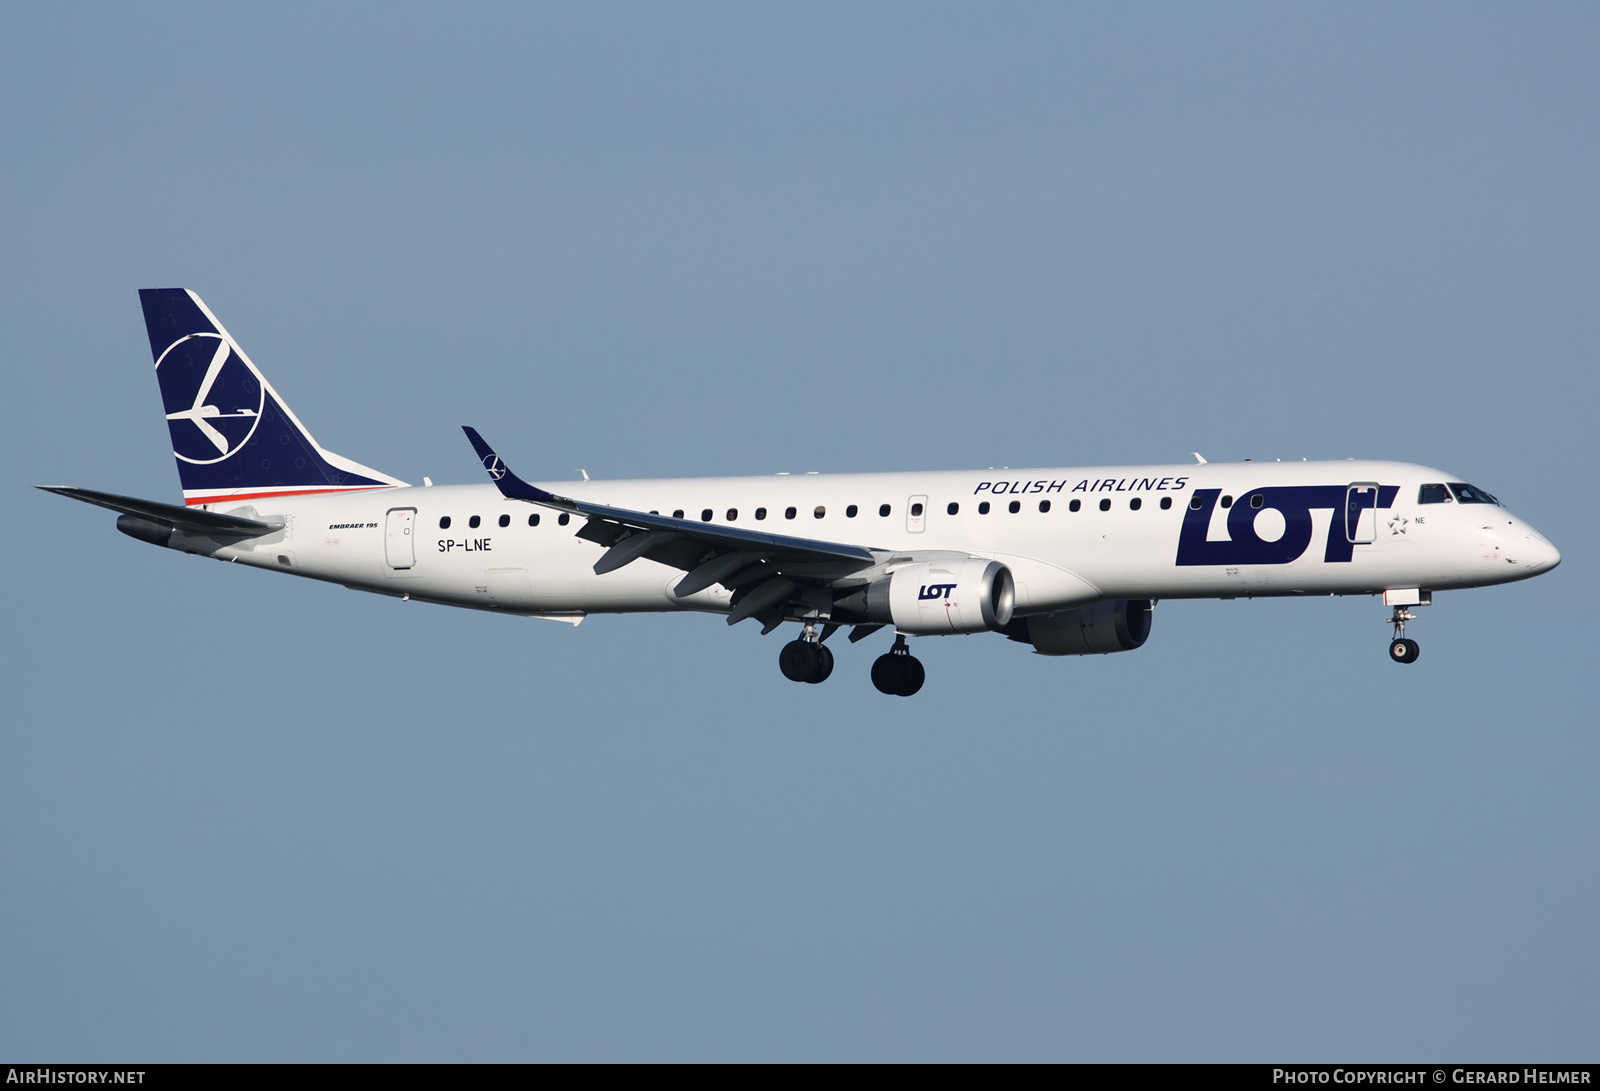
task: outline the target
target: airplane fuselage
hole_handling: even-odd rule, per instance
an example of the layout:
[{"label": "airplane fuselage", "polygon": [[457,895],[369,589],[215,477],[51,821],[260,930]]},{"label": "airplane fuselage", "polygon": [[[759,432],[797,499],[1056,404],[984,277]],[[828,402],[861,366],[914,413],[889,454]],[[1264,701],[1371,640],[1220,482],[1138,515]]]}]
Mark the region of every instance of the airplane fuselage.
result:
[{"label": "airplane fuselage", "polygon": [[[1108,467],[601,481],[544,485],[591,502],[706,522],[851,543],[904,557],[950,552],[1001,561],[1015,577],[1017,616],[1071,609],[1104,600],[1380,593],[1395,589],[1443,590],[1512,582],[1552,568],[1560,555],[1534,528],[1494,503],[1419,502],[1422,486],[1462,480],[1437,469],[1397,462],[1341,461]],[[451,605],[575,618],[589,613],[728,609],[730,592],[719,584],[680,599],[671,590],[683,572],[643,558],[602,576],[592,570],[604,547],[575,535],[585,520],[506,498],[492,485],[389,488],[206,505],[210,510],[285,520],[282,531],[229,545],[191,540],[196,552],[376,592]]]}]

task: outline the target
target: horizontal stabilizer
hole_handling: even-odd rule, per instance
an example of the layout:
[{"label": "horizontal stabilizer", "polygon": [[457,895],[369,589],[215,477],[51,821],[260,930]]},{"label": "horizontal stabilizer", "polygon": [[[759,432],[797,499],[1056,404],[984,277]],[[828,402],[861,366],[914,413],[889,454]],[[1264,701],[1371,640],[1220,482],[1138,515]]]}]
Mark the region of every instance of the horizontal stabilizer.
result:
[{"label": "horizontal stabilizer", "polygon": [[43,490],[122,513],[170,525],[178,529],[211,535],[258,536],[282,529],[282,521],[267,522],[192,508],[66,486],[36,486]]}]

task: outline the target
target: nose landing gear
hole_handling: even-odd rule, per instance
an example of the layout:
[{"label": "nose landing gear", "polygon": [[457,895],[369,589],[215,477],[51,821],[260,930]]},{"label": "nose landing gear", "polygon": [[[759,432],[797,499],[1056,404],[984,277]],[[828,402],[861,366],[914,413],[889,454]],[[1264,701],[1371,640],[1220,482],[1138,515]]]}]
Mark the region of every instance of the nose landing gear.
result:
[{"label": "nose landing gear", "polygon": [[925,682],[925,670],[919,660],[910,654],[903,634],[897,634],[895,642],[890,652],[880,657],[874,662],[871,672],[872,683],[880,692],[891,695],[910,696],[918,692]]},{"label": "nose landing gear", "polygon": [[1415,615],[1409,612],[1405,606],[1397,605],[1393,607],[1393,614],[1388,623],[1393,626],[1394,637],[1389,648],[1390,660],[1399,663],[1412,663],[1419,657],[1420,649],[1416,641],[1403,637],[1406,621],[1417,619]]},{"label": "nose landing gear", "polygon": [[814,626],[807,624],[800,638],[785,645],[780,652],[779,663],[781,672],[791,681],[818,684],[826,680],[831,674],[834,664],[833,654],[817,637]]}]

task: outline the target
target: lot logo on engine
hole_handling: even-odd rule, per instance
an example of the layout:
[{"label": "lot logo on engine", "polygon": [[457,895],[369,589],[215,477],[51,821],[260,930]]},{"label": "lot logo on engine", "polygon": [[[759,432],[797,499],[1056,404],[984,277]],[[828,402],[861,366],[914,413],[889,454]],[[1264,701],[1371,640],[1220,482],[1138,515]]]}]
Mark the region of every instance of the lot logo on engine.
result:
[{"label": "lot logo on engine", "polygon": [[919,600],[937,600],[953,594],[956,584],[952,583],[921,585],[918,596]]}]

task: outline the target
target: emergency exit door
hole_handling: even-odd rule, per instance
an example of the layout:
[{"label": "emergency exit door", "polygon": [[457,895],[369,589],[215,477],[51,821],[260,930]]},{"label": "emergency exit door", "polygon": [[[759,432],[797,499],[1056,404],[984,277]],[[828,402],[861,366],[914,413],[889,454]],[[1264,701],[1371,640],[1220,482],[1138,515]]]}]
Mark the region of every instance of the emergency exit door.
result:
[{"label": "emergency exit door", "polygon": [[920,533],[924,531],[926,524],[926,515],[927,495],[914,495],[908,498],[906,520],[906,530],[910,533]]}]

